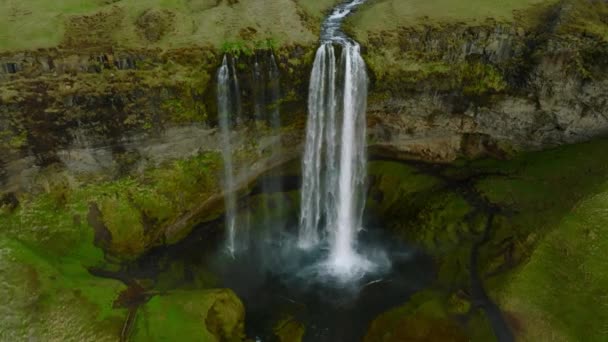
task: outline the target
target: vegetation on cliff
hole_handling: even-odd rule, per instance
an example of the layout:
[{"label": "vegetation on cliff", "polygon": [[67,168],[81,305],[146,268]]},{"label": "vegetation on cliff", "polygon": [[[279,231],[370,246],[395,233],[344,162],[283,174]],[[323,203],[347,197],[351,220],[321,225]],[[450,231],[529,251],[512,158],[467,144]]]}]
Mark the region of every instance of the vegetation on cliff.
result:
[{"label": "vegetation on cliff", "polygon": [[219,49],[225,41],[244,41],[274,39],[284,44],[304,44],[316,41],[320,22],[323,13],[335,4],[336,0],[313,1],[309,0],[301,1],[277,0],[266,1],[244,0],[191,0],[147,1],[125,0],[112,1],[102,0],[71,0],[54,3],[44,0],[30,1],[4,1],[0,6],[0,17],[5,18],[0,25],[0,52],[54,47],[75,48],[92,48],[111,47],[134,48],[145,47],[172,48],[188,46],[213,46]]},{"label": "vegetation on cliff", "polygon": [[81,236],[89,237],[95,229],[96,243],[112,256],[122,259],[131,259],[140,255],[151,247],[164,242],[165,227],[193,207],[219,191],[218,168],[222,165],[216,154],[203,154],[187,159],[173,162],[165,167],[151,169],[139,176],[123,178],[118,180],[87,184],[80,186],[77,179],[71,178],[71,174],[48,170],[48,177],[41,176],[38,182],[43,192],[30,198],[23,197],[18,208],[2,207],[0,218],[4,223],[0,231],[4,235],[20,241],[36,243],[41,239],[49,239],[47,250],[61,251],[71,244],[78,243]]},{"label": "vegetation on cliff", "polygon": [[[349,29],[362,44],[367,47],[366,59],[374,75],[378,90],[390,90],[398,92],[417,90],[421,87],[442,91],[462,90],[469,95],[481,95],[497,93],[507,90],[517,92],[529,79],[528,73],[547,55],[563,54],[570,69],[565,71],[576,73],[581,78],[604,77],[588,70],[600,71],[593,64],[606,59],[593,52],[599,49],[607,50],[608,30],[603,19],[608,11],[606,4],[599,1],[575,0],[560,1],[548,0],[511,0],[498,2],[478,1],[459,2],[447,1],[371,1],[349,19]],[[469,79],[467,67],[485,70]]]}]

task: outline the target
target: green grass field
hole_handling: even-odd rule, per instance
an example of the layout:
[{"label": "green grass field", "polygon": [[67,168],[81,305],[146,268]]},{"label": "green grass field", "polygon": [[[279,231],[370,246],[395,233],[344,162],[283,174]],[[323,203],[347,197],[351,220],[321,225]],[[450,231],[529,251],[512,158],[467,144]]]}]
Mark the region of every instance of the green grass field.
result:
[{"label": "green grass field", "polygon": [[445,22],[455,22],[480,23],[489,18],[508,21],[513,19],[516,11],[527,9],[535,5],[552,3],[556,0],[471,0],[465,1],[443,0],[372,0],[350,18],[351,26],[358,39],[366,39],[369,32],[380,32],[394,29],[401,26],[413,26],[421,24],[427,24]]},{"label": "green grass field", "polygon": [[[218,1],[214,0],[69,0],[56,1],[42,0],[0,0],[0,51],[26,50],[59,46],[68,42],[90,42],[92,46],[105,45],[128,47],[152,47],[169,48],[193,45],[212,45],[218,47],[227,41],[272,39],[280,43],[307,43],[314,42],[318,35],[315,30],[324,12],[333,6],[337,1],[333,0],[316,1],[312,0],[241,0],[231,6],[227,0]],[[136,23],[141,14],[150,9],[171,11],[172,23],[164,36],[159,41],[151,43],[145,40],[137,30]],[[105,41],[100,41],[100,37],[105,37]],[[245,38],[243,32],[247,33]]]}]

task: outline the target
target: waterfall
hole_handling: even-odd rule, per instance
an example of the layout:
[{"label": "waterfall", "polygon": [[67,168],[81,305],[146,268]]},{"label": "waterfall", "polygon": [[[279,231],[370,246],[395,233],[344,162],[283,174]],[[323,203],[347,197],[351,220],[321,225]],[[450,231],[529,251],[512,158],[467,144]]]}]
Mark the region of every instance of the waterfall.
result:
[{"label": "waterfall", "polygon": [[[227,231],[226,248],[232,255],[248,247],[248,231],[251,219],[249,210],[239,212],[237,205],[236,188],[235,179],[240,178],[235,173],[233,158],[233,150],[232,131],[235,126],[242,124],[245,117],[242,112],[241,94],[236,67],[237,61],[235,57],[225,56],[217,74],[217,97],[219,126],[222,139],[222,151],[224,164],[223,185],[224,190],[226,233]],[[280,157],[281,149],[280,143],[273,140],[279,138],[280,120],[280,113],[278,103],[280,99],[280,73],[273,54],[269,52],[257,52],[251,61],[251,77],[253,113],[253,117],[256,121],[254,127],[268,126],[271,130],[273,142],[260,146],[266,149],[270,148],[270,158]],[[265,209],[270,207],[270,200],[268,194],[282,188],[281,180],[275,172],[269,172],[270,178],[262,182]],[[267,131],[260,129],[253,129],[259,142],[266,139]],[[270,211],[265,214],[265,223],[270,223]],[[276,206],[277,212],[283,209],[279,202]],[[260,156],[264,154],[263,148],[259,150]]]},{"label": "waterfall", "polygon": [[229,63],[228,57],[224,56],[222,64],[218,71],[217,78],[217,91],[218,117],[222,140],[222,150],[224,165],[224,182],[225,216],[227,235],[227,248],[230,253],[234,254],[236,247],[236,200],[234,174],[232,158],[231,128],[240,111],[240,92],[234,67],[234,63]]},{"label": "waterfall", "polygon": [[[300,227],[298,241],[300,247],[306,249],[318,246],[324,237],[328,237],[329,255],[325,265],[330,273],[343,278],[364,272],[374,266],[356,251],[356,242],[357,232],[361,229],[366,169],[365,119],[368,77],[365,64],[360,54],[360,46],[340,30],[341,21],[363,0],[356,0],[338,6],[323,24],[322,43],[317,51],[311,75],[308,104],[308,117],[305,148],[302,166],[303,178],[301,198]],[[336,51],[342,51],[338,60]]]}]

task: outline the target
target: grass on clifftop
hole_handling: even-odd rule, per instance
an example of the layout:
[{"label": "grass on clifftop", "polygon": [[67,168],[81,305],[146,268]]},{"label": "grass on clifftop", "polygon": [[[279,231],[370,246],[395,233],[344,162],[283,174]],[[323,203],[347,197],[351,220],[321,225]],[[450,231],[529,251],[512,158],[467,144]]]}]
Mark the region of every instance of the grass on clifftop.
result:
[{"label": "grass on clifftop", "polygon": [[[289,0],[245,0],[231,1],[201,0],[117,0],[65,0],[57,2],[45,0],[5,0],[0,2],[0,51],[23,50],[52,47],[62,45],[72,47],[150,47],[170,48],[192,45],[212,45],[216,47],[227,41],[244,40],[244,41],[273,39],[281,43],[310,43],[316,41],[318,28],[323,13],[335,4],[337,0],[325,0],[321,1],[303,0],[296,2]],[[149,15],[141,16],[148,11]]]},{"label": "grass on clifftop", "polygon": [[372,0],[349,19],[349,23],[357,38],[361,40],[367,40],[367,34],[393,30],[403,26],[414,26],[422,24],[431,24],[435,22],[459,22],[480,23],[489,18],[508,21],[514,19],[515,11],[524,10],[535,5],[552,3],[556,0],[474,0],[464,1],[442,0]]}]

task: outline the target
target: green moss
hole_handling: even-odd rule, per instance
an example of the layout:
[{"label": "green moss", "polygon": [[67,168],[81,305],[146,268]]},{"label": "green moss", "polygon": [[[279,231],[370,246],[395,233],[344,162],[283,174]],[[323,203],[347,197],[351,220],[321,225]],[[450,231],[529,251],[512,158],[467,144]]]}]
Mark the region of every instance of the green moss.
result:
[{"label": "green moss", "polygon": [[592,142],[562,147],[548,151],[521,154],[510,161],[493,161],[489,160],[474,162],[471,167],[490,173],[496,172],[506,174],[502,176],[491,176],[481,179],[476,186],[480,193],[493,203],[497,204],[514,213],[496,221],[495,236],[496,245],[491,244],[489,254],[492,248],[500,249],[499,242],[510,238],[516,248],[515,256],[520,260],[525,259],[534,246],[537,240],[556,226],[564,215],[568,213],[577,201],[597,191],[597,187],[608,178],[608,160],[601,157],[588,158],[591,156],[599,156],[608,146],[608,140],[600,139]]},{"label": "green moss", "polygon": [[465,218],[471,210],[471,206],[463,198],[456,194],[452,193],[439,193],[436,197],[432,198],[418,214],[413,227],[420,223],[411,234],[412,238],[426,247],[432,250],[440,249],[455,245],[460,241],[462,234],[468,233],[468,225]]},{"label": "green moss", "polygon": [[88,272],[87,267],[105,264],[103,252],[93,245],[93,230],[81,221],[86,211],[86,205],[81,207],[68,200],[64,203],[58,203],[57,196],[46,193],[33,200],[27,200],[14,212],[0,214],[0,275],[0,314],[3,318],[0,322],[0,340],[26,340],[33,337],[46,340],[82,340],[115,341],[126,312],[113,309],[113,300],[125,286],[114,280],[96,278]]},{"label": "green moss", "polygon": [[423,291],[413,296],[405,305],[389,311],[376,318],[372,323],[364,340],[366,341],[468,341],[466,330],[457,323],[450,314],[446,306],[447,300],[444,295],[431,291]]},{"label": "green moss", "polygon": [[124,290],[124,285],[114,280],[101,279],[91,276],[83,265],[90,261],[80,255],[77,251],[72,254],[58,257],[44,249],[44,244],[30,247],[18,242],[0,237],[0,271],[3,275],[0,285],[0,312],[3,318],[0,322],[0,337],[4,340],[26,340],[32,338],[51,340],[112,341],[116,340],[125,315],[124,310],[113,309],[112,304],[119,291]]},{"label": "green moss", "polygon": [[408,202],[403,203],[411,197],[410,203],[412,203],[416,195],[424,193],[441,183],[432,177],[421,173],[417,171],[413,168],[403,163],[386,161],[371,161],[368,165],[368,171],[372,190],[366,204],[370,211],[377,213],[380,216],[387,216],[392,208],[407,207]]},{"label": "green moss", "polygon": [[178,335],[180,339],[190,341],[241,341],[244,337],[244,307],[236,295],[231,290],[207,290],[203,291],[176,291],[166,295],[154,297],[139,310],[131,341],[165,341],[174,340]]},{"label": "green moss", "polygon": [[477,62],[479,63],[469,63],[459,66],[460,81],[462,85],[463,93],[466,95],[483,95],[489,93],[494,93],[502,91],[507,87],[502,75],[496,68],[491,65]]},{"label": "green moss", "polygon": [[459,244],[469,232],[469,228],[465,218],[471,211],[470,205],[458,194],[448,190],[441,180],[422,173],[403,163],[384,161],[374,161],[369,163],[369,170],[371,187],[366,209],[371,214],[384,220],[392,230],[408,242],[414,243],[430,252],[450,250]]},{"label": "green moss", "polygon": [[[148,1],[128,0],[116,1],[78,0],[67,0],[55,6],[43,0],[35,0],[26,2],[3,2],[0,6],[0,17],[6,18],[0,22],[0,51],[55,47],[62,43],[71,47],[94,46],[147,47],[171,48],[189,46],[214,46],[219,49],[224,41],[234,41],[245,38],[249,41],[263,41],[273,39],[282,44],[304,44],[316,42],[317,35],[308,19],[312,18],[316,30],[321,18],[321,13],[336,2],[335,0],[294,2],[287,0],[258,1],[254,0],[227,1],[203,0],[192,1],[170,0],[152,0]],[[141,16],[149,10],[162,14],[164,19],[163,24],[167,29],[163,31],[158,29],[158,22],[141,20]],[[155,39],[149,40],[151,35],[146,33],[147,28]],[[222,25],[218,25],[217,18],[222,18]]]},{"label": "green moss", "polygon": [[305,332],[305,326],[301,323],[296,320],[292,317],[285,317],[275,324],[273,331],[275,335],[279,342],[301,342],[304,336]]},{"label": "green moss", "polygon": [[499,93],[507,89],[507,84],[501,71],[493,64],[476,61],[472,61],[449,64],[445,62],[432,60],[427,56],[404,56],[389,45],[376,48],[366,56],[366,61],[375,78],[375,92],[381,93],[388,91],[398,94],[407,91],[414,91],[424,89],[433,89],[433,91],[458,91],[467,96],[481,96]]},{"label": "green moss", "polygon": [[199,103],[193,103],[193,101],[187,101],[191,103],[188,103],[181,99],[172,99],[164,102],[161,106],[161,108],[169,113],[172,123],[179,124],[184,124],[196,122],[205,122],[207,119],[207,115],[205,106]]},{"label": "green moss", "polygon": [[0,218],[0,233],[27,243],[32,242],[46,241],[46,248],[59,253],[79,244],[83,239],[93,240],[93,229],[86,223],[90,203],[97,203],[102,213],[102,222],[111,233],[111,239],[108,251],[117,256],[128,259],[136,257],[157,242],[158,237],[164,226],[218,191],[217,171],[221,164],[217,155],[213,153],[206,153],[184,160],[175,161],[164,166],[148,170],[142,176],[81,185],[69,184],[53,180],[62,172],[56,170],[40,181],[45,192],[39,195],[22,198],[20,207],[15,211],[1,213]]},{"label": "green moss", "polygon": [[127,257],[135,257],[139,255],[144,251],[147,244],[144,234],[144,228],[140,211],[129,203],[129,199],[122,197],[125,194],[119,194],[118,197],[106,197],[100,200],[99,205],[103,217],[103,221],[106,227],[111,233],[111,253]]},{"label": "green moss", "polygon": [[419,26],[447,23],[462,22],[473,24],[479,24],[490,18],[502,21],[513,21],[516,11],[524,10],[538,5],[555,3],[555,0],[505,0],[490,2],[483,0],[476,0],[464,2],[457,2],[449,0],[436,0],[432,1],[416,0],[411,1],[389,0],[382,1],[371,1],[363,7],[349,19],[351,29],[359,41],[366,41],[370,33],[378,33],[386,31],[393,31],[402,25]]},{"label": "green moss", "polygon": [[605,18],[608,14],[608,3],[597,1],[584,1],[570,0],[566,2],[568,6],[568,11],[565,15],[564,21],[560,28],[560,33],[572,34],[573,33],[582,33],[586,36],[594,36],[599,38],[605,42],[608,41],[608,29],[605,23]]},{"label": "green moss", "polygon": [[[492,273],[500,275],[487,279],[487,286],[505,309],[524,340],[566,339],[597,340],[605,330],[606,310],[602,310],[601,291],[607,285],[601,269],[606,267],[606,260],[597,254],[594,248],[603,244],[605,234],[596,227],[603,227],[602,207],[604,184],[608,179],[608,159],[600,157],[608,145],[608,140],[600,139],[592,142],[562,147],[548,151],[520,154],[510,161],[481,161],[473,163],[474,167],[489,172],[504,172],[505,176],[491,176],[479,181],[477,187],[487,199],[504,207],[510,214],[495,221],[494,232],[491,240],[481,251],[481,267],[487,275]],[[594,270],[586,273],[584,269],[588,264]],[[513,265],[525,265],[513,269]],[[592,241],[589,234],[597,237]]]}]

